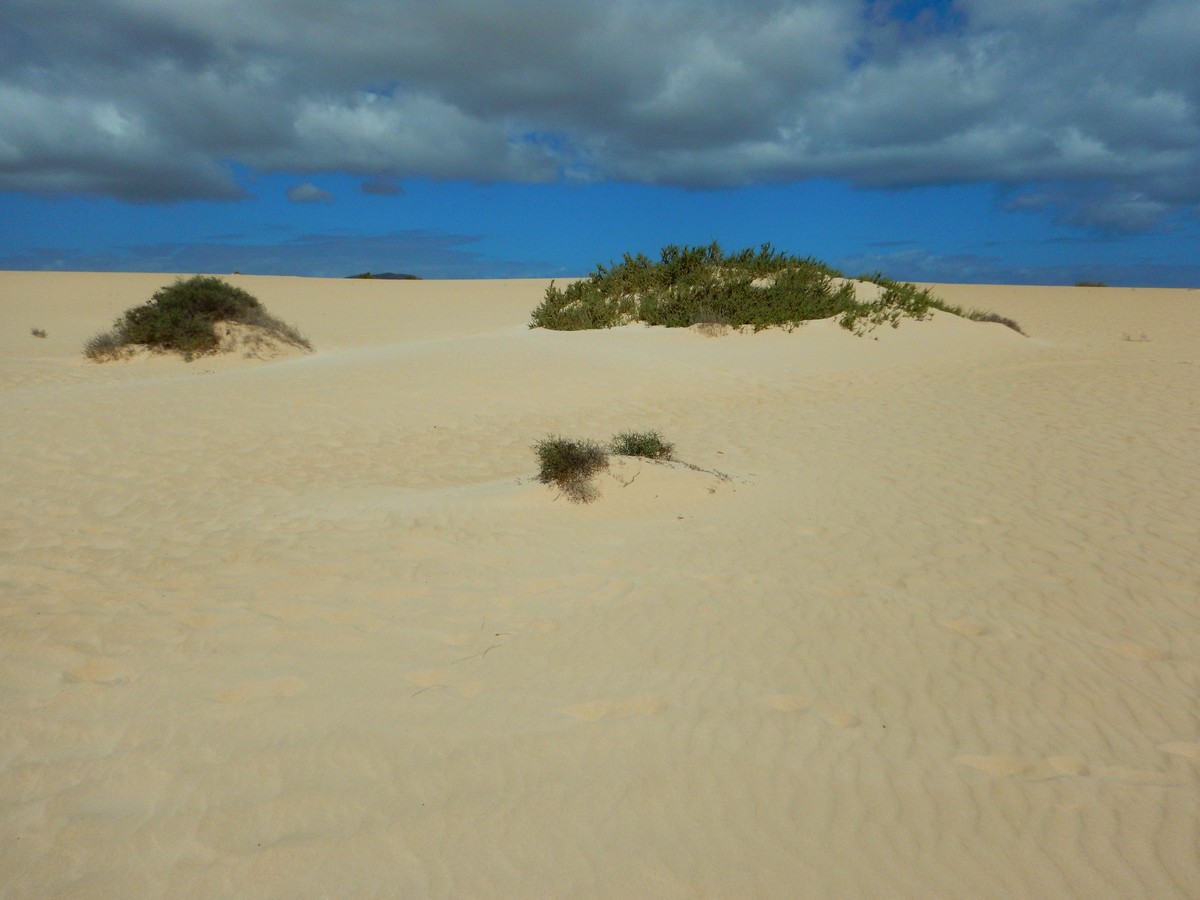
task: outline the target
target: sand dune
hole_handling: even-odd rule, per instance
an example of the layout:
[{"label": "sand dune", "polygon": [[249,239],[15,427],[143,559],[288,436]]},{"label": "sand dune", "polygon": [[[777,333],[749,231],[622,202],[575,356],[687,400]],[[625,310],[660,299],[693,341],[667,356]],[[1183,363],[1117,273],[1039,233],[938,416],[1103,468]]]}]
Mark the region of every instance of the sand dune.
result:
[{"label": "sand dune", "polygon": [[[170,279],[160,275],[0,273],[0,894],[9,897],[1193,897],[1200,894],[1200,392],[1200,292],[938,285],[944,299],[1014,317],[1031,336],[942,314],[860,339],[824,321],[800,329],[718,337],[634,326],[601,332],[551,333],[524,327],[546,282],[387,282],[231,277],[311,338],[317,353],[273,359],[155,357],[97,366],[79,356],[83,342]],[[580,506],[538,483],[531,443],[549,433],[594,438],[657,428],[695,468],[620,458],[599,480],[600,500]]]}]

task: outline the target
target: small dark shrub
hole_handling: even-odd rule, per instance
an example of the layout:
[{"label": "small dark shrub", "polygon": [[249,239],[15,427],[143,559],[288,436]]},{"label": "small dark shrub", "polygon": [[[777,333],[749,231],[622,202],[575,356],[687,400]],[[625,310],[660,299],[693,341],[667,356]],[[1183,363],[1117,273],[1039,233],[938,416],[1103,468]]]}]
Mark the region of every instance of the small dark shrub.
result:
[{"label": "small dark shrub", "polygon": [[674,445],[664,441],[656,431],[639,433],[627,432],[614,436],[610,444],[610,452],[617,455],[640,457],[651,459],[671,460],[674,452]]},{"label": "small dark shrub", "polygon": [[555,484],[573,502],[588,502],[599,495],[591,480],[593,475],[608,467],[608,458],[604,449],[594,442],[570,440],[555,436],[550,436],[533,445],[540,464],[538,480],[545,484]]},{"label": "small dark shrub", "polygon": [[969,315],[973,321],[999,323],[1008,327],[1022,335],[1026,334],[1015,320],[995,313],[980,313],[976,312]]},{"label": "small dark shrub", "polygon": [[267,313],[258,300],[247,292],[212,276],[196,276],[156,291],[149,302],[126,311],[117,321],[109,334],[96,336],[85,346],[84,353],[90,358],[99,360],[115,356],[121,348],[131,345],[144,345],[154,350],[179,352],[189,359],[195,355],[214,352],[219,348],[219,339],[213,326],[217,322],[234,322],[256,327],[289,344],[311,350],[311,344],[296,329]]},{"label": "small dark shrub", "polygon": [[31,335],[37,338],[47,338],[47,332],[43,329],[35,327],[31,329]]},{"label": "small dark shrub", "polygon": [[124,346],[115,332],[111,331],[98,334],[88,340],[84,347],[84,355],[90,359],[99,362],[115,358],[121,355]]},{"label": "small dark shrub", "polygon": [[1100,281],[1079,281],[1075,283],[1075,287],[1080,287],[1103,288],[1109,286],[1105,283]]}]

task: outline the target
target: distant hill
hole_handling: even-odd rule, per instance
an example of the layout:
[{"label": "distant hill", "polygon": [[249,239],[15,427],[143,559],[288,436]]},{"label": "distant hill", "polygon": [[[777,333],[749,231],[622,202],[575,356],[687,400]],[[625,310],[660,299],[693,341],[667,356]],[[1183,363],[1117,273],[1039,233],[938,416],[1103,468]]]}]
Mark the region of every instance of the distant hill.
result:
[{"label": "distant hill", "polygon": [[410,274],[389,272],[379,273],[364,272],[359,274],[345,277],[352,279],[402,280],[421,280],[420,276]]}]

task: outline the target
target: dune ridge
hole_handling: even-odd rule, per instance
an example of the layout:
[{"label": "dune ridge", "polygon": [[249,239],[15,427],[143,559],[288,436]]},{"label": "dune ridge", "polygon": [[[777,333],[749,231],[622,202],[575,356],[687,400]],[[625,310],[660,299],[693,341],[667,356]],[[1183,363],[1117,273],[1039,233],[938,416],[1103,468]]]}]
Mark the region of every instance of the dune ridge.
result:
[{"label": "dune ridge", "polygon": [[[229,277],[311,338],[313,355],[268,360],[231,356],[87,363],[82,343],[173,276],[0,272],[0,672],[0,894],[6,896],[1189,897],[1200,883],[1200,716],[1200,466],[1200,295],[1197,291],[936,285],[944,300],[1013,317],[1030,336],[941,314],[858,338],[832,323],[721,337],[639,326],[558,334],[524,326],[549,280],[458,282]],[[624,457],[599,479],[596,502],[572,505],[538,482],[531,444],[549,433],[602,440],[628,429],[661,431],[684,461],[729,477]]]}]

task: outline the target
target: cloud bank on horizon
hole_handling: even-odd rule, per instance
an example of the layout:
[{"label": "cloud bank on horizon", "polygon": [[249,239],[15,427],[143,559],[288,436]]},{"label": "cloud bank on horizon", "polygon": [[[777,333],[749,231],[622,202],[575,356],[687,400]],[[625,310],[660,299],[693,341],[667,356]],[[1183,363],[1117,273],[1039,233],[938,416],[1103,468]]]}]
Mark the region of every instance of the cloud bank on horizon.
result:
[{"label": "cloud bank on horizon", "polygon": [[[1145,230],[1200,208],[1200,4],[1193,0],[962,0],[916,3],[905,0],[740,0],[439,2],[399,3],[389,0],[94,0],[86,7],[44,0],[0,0],[0,191],[100,195],[138,204],[244,197],[234,165],[266,173],[346,172],[362,178],[365,191],[399,192],[403,178],[530,182],[613,181],[710,188],[826,177],[884,189],[987,181],[1002,186],[1008,209],[1046,209],[1063,223],[1118,232]],[[303,184],[297,200],[322,201],[320,189]]]}]

